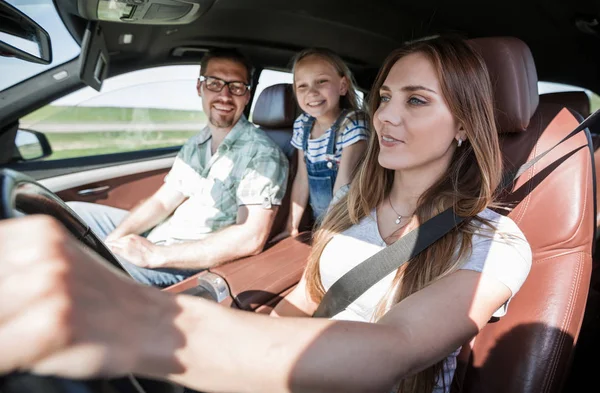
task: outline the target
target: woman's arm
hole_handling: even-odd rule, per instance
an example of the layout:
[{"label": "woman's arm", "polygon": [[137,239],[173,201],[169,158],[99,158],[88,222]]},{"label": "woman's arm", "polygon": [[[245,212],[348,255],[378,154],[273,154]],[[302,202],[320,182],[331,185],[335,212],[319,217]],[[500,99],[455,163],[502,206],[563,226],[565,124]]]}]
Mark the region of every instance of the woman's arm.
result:
[{"label": "woman's arm", "polygon": [[319,305],[313,301],[308,294],[307,289],[307,284],[305,274],[303,274],[301,279],[297,286],[283,299],[280,301],[272,311],[270,315],[277,317],[308,317],[312,315]]},{"label": "woman's arm", "polygon": [[343,392],[386,391],[398,380],[438,361],[475,335],[487,322],[494,311],[510,297],[511,291],[497,279],[473,271],[461,270],[435,282],[397,305],[377,324],[305,318],[273,318],[263,315],[233,310],[202,299],[188,296],[174,296],[138,284],[107,269],[98,256],[85,249],[52,219],[29,217],[0,222],[0,248],[3,252],[0,298],[10,298],[11,302],[0,302],[0,346],[3,350],[0,373],[21,369],[69,377],[86,378],[97,375],[112,376],[131,373],[169,380],[203,391],[270,392]]},{"label": "woman's arm", "polygon": [[[508,288],[498,281],[490,279],[480,282],[480,274],[472,271],[459,271],[435,283],[397,305],[377,324],[301,318],[274,318],[242,312],[233,312],[217,305],[181,296],[177,301],[186,317],[176,327],[189,342],[177,355],[177,363],[182,364],[186,372],[167,375],[157,372],[156,377],[167,377],[174,381],[200,390],[248,392],[357,392],[388,391],[398,380],[421,370],[444,358],[475,335],[487,322],[493,313],[510,295]],[[138,371],[145,369],[146,358]],[[160,363],[165,360],[159,357],[155,360]]]},{"label": "woman's arm", "polygon": [[342,150],[342,154],[337,176],[332,193],[334,194],[343,186],[351,182],[354,171],[358,163],[363,157],[367,144],[366,140],[361,140],[346,147]]}]

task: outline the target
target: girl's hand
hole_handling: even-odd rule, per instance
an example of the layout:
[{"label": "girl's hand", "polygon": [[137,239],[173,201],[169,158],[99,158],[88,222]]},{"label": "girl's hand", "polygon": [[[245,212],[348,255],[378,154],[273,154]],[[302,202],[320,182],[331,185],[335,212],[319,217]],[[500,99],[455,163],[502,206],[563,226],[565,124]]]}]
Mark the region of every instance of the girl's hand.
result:
[{"label": "girl's hand", "polygon": [[296,228],[290,229],[286,229],[274,237],[269,243],[276,243],[288,237],[296,237],[299,233],[298,229]]}]

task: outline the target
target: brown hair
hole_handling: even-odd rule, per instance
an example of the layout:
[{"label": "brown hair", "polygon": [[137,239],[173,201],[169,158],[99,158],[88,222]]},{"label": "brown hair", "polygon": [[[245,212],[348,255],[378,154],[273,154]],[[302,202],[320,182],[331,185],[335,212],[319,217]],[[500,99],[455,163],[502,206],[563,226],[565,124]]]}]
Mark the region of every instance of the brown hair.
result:
[{"label": "brown hair", "polygon": [[[491,224],[475,216],[487,207],[494,205],[495,193],[501,179],[502,161],[494,117],[492,88],[486,66],[481,57],[462,39],[454,37],[436,37],[429,39],[412,42],[392,52],[382,65],[369,96],[368,109],[372,119],[380,104],[379,91],[392,67],[399,59],[414,53],[424,54],[435,67],[444,99],[455,119],[465,128],[468,143],[456,148],[450,164],[446,171],[419,199],[412,223],[421,223],[451,206],[459,216],[470,217],[420,254],[403,265],[398,271],[388,292],[377,306],[374,319],[380,318],[394,305],[413,293],[458,269],[460,261],[469,255],[472,244],[472,236],[478,223]],[[319,269],[319,261],[323,250],[332,237],[357,223],[385,200],[391,189],[395,171],[379,166],[378,157],[380,149],[377,135],[374,131],[370,137],[366,156],[351,184],[348,194],[332,206],[315,234],[315,239],[306,272],[308,293],[318,303],[324,294]],[[443,369],[443,361],[399,382],[398,392],[431,392]]]},{"label": "brown hair", "polygon": [[294,56],[292,60],[292,73],[294,73],[296,66],[301,60],[311,56],[316,56],[330,63],[335,69],[340,77],[345,77],[348,82],[348,89],[346,95],[340,98],[340,108],[345,109],[358,110],[360,106],[356,91],[356,83],[349,68],[341,58],[341,57],[334,52],[326,48],[308,48],[301,51]]},{"label": "brown hair", "polygon": [[246,70],[248,79],[246,82],[251,85],[254,68],[252,64],[249,59],[238,51],[234,49],[215,48],[204,54],[200,62],[200,75],[204,76],[209,62],[213,59],[219,59],[228,60],[239,63],[244,66]]}]

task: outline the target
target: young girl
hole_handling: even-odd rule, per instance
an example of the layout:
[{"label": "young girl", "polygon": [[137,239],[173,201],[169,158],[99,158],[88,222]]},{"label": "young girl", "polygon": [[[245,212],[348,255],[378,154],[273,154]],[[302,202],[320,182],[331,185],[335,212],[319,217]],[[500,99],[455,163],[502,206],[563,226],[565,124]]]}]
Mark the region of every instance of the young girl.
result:
[{"label": "young girl", "polygon": [[285,231],[273,240],[277,240],[289,236],[296,236],[308,200],[315,219],[322,217],[331,202],[333,194],[340,188],[350,183],[352,173],[366,148],[366,141],[369,135],[366,114],[360,111],[354,83],[350,71],[338,55],[327,49],[313,48],[299,52],[293,60],[294,88],[298,104],[304,113],[295,121],[292,145],[299,150],[297,171],[292,188],[290,213]]}]

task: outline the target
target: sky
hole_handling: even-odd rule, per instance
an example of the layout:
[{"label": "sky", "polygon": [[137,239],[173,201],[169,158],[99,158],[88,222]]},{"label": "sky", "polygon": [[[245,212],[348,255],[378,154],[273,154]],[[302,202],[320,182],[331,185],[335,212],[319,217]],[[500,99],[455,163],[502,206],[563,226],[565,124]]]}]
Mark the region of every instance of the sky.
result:
[{"label": "sky", "polygon": [[[49,34],[52,39],[52,48],[53,60],[50,65],[45,65],[27,62],[14,58],[4,57],[0,57],[0,91],[17,83],[40,73],[45,70],[61,64],[74,58],[80,53],[80,48],[68,32],[61,21],[51,0],[8,0],[7,2],[19,9],[44,28]],[[10,75],[8,78],[2,75]]]}]

